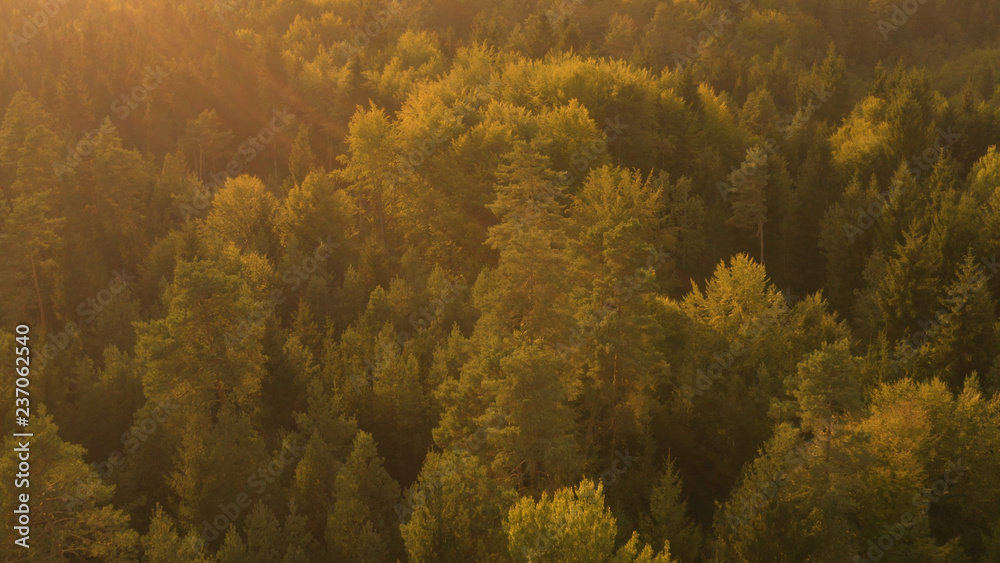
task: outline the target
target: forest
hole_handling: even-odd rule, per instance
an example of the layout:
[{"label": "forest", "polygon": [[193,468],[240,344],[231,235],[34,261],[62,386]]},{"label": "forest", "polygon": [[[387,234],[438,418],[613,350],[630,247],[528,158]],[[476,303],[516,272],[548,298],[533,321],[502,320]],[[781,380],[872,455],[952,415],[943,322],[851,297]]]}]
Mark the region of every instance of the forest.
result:
[{"label": "forest", "polygon": [[1000,0],[0,0],[0,385],[3,452],[0,456],[0,553],[6,562],[292,563],[327,562],[852,562],[1000,562]]}]

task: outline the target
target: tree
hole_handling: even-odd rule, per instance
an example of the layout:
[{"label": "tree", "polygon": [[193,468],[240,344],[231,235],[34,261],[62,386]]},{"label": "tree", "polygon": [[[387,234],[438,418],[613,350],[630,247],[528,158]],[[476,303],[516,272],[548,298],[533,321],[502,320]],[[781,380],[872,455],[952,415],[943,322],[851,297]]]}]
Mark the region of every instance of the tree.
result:
[{"label": "tree", "polygon": [[320,538],[327,528],[327,516],[336,499],[331,484],[335,482],[344,461],[352,451],[352,443],[357,433],[357,424],[345,414],[340,398],[335,395],[331,397],[325,390],[318,377],[309,383],[307,395],[308,410],[296,414],[298,433],[289,438],[304,444],[304,451],[296,464],[289,494],[308,521],[310,534]]},{"label": "tree", "polygon": [[608,561],[655,561],[666,563],[670,561],[667,551],[654,558],[648,546],[639,553],[635,537],[616,554],[614,548],[614,540],[617,533],[616,520],[604,506],[603,487],[584,480],[578,487],[559,489],[550,496],[545,492],[537,503],[532,498],[523,498],[511,508],[504,523],[504,530],[507,535],[509,556],[515,561],[601,562]]},{"label": "tree", "polygon": [[786,381],[786,386],[796,402],[795,411],[801,421],[801,429],[814,435],[825,435],[825,445],[829,448],[836,421],[842,418],[850,416],[861,407],[861,393],[858,374],[861,370],[860,360],[851,355],[848,341],[845,339],[831,345],[824,343],[820,349],[807,356],[798,364],[796,374]]},{"label": "tree", "polygon": [[[270,460],[265,451],[263,440],[246,415],[238,413],[229,405],[222,409],[214,423],[204,416],[194,415],[187,419],[174,468],[169,477],[169,484],[178,498],[180,519],[186,528],[199,533],[202,540],[210,545],[229,530],[231,525],[240,523],[248,499],[268,501],[275,492],[276,486],[269,486],[275,476],[269,469]],[[277,466],[283,469],[284,464],[282,459]]]},{"label": "tree", "polygon": [[236,563],[240,562],[261,563],[280,561],[283,551],[280,522],[264,503],[257,502],[243,523],[246,534],[245,542],[234,525],[229,529],[224,543],[220,549],[217,558],[220,563]]},{"label": "tree", "polygon": [[0,239],[0,248],[13,266],[0,275],[4,290],[10,292],[11,299],[3,309],[3,318],[16,316],[24,320],[32,308],[36,311],[42,332],[48,329],[46,311],[51,305],[44,295],[52,293],[53,278],[58,268],[55,258],[63,243],[61,231],[66,219],[55,216],[49,203],[50,192],[43,190],[26,193],[16,198],[9,213],[5,213],[6,202],[0,203],[0,218],[4,219]]},{"label": "tree", "polygon": [[778,122],[778,112],[770,92],[765,88],[758,88],[748,96],[740,112],[740,121],[754,133],[768,139]]},{"label": "tree", "polygon": [[[29,313],[29,301],[33,305],[43,331],[47,329],[46,309],[59,305],[51,298],[62,290],[54,285],[60,270],[55,260],[64,242],[63,230],[66,220],[60,214],[59,186],[52,165],[58,161],[59,140],[51,129],[52,118],[30,94],[20,90],[9,104],[0,125],[0,178],[4,199],[0,204],[0,249],[13,265],[0,275],[0,285],[11,298],[8,305],[0,310],[0,318],[15,314],[24,319]],[[28,287],[34,290],[29,298]]]},{"label": "tree", "polygon": [[156,505],[148,533],[141,538],[141,543],[144,556],[143,560],[149,563],[181,563],[185,562],[200,563],[207,563],[211,561],[201,547],[201,539],[193,532],[183,537],[178,532],[172,518],[166,514],[162,506]]},{"label": "tree", "polygon": [[908,367],[912,366],[913,371],[926,378],[937,377],[944,379],[956,391],[963,386],[966,376],[971,373],[987,373],[1000,345],[998,338],[995,316],[995,303],[986,284],[991,274],[968,253],[954,279],[939,299],[939,306],[931,317],[922,322],[922,335],[912,344],[916,349],[916,354],[908,353],[906,359],[912,358],[913,362],[902,362]]},{"label": "tree", "polygon": [[604,44],[602,49],[604,53],[615,58],[624,59],[630,58],[633,54],[638,52],[639,45],[637,40],[638,28],[635,21],[627,15],[615,13],[610,20],[609,27],[604,39]]},{"label": "tree", "polygon": [[764,234],[763,227],[767,219],[767,211],[765,187],[768,182],[768,174],[764,168],[768,158],[767,154],[759,147],[754,147],[747,151],[745,162],[753,163],[753,170],[747,173],[748,178],[739,187],[735,188],[732,198],[732,214],[726,222],[740,230],[756,230],[756,234],[760,241],[760,262],[764,264]]},{"label": "tree", "polygon": [[[0,505],[5,514],[13,515],[22,504],[30,505],[30,530],[27,550],[14,546],[15,539],[22,536],[11,526],[6,526],[0,534],[0,539],[6,547],[8,554],[16,557],[15,561],[36,561],[38,557],[56,560],[71,558],[93,558],[108,561],[136,560],[139,535],[131,528],[128,516],[110,503],[114,487],[104,483],[84,460],[85,450],[80,446],[59,439],[57,427],[42,404],[31,411],[31,438],[5,437],[3,446],[7,452],[15,452],[26,445],[30,461],[29,484],[15,489],[15,483],[24,479],[18,477],[18,455],[7,455],[0,459],[0,474],[4,478],[3,495]],[[6,378],[2,386],[9,396],[14,396],[12,379]],[[22,499],[24,494],[29,495],[26,504]],[[13,347],[12,339],[7,342]]]},{"label": "tree", "polygon": [[[459,423],[469,434],[483,428],[491,445],[490,467],[513,485],[535,489],[561,483],[576,471],[579,461],[573,432],[573,414],[568,404],[574,383],[561,374],[566,361],[555,348],[570,330],[567,272],[573,272],[559,196],[562,188],[552,182],[559,178],[547,169],[544,156],[526,154],[525,146],[510,155],[510,164],[501,166],[499,193],[491,208],[501,221],[490,229],[488,242],[501,253],[497,269],[482,272],[473,291],[476,307],[482,312],[471,337],[478,352],[461,367],[457,384],[446,384],[439,395],[444,411],[443,419]],[[469,406],[465,390],[479,397]],[[452,444],[450,438],[440,442],[445,448]]]},{"label": "tree", "polygon": [[519,330],[538,337],[547,337],[555,343],[567,324],[566,288],[572,277],[572,269],[567,250],[567,222],[563,214],[561,177],[548,169],[546,159],[522,146],[511,153],[498,173],[498,194],[494,202],[488,205],[500,222],[490,228],[486,243],[501,254],[497,269],[489,278],[493,283],[487,302],[479,308],[491,308],[488,318],[494,319],[503,330]]},{"label": "tree", "polygon": [[167,317],[138,325],[137,357],[144,368],[143,386],[146,396],[151,399],[183,405],[186,412],[204,414],[213,413],[230,403],[247,412],[257,412],[262,380],[265,376],[261,337],[263,327],[254,321],[257,308],[245,283],[236,276],[221,272],[217,264],[207,261],[179,262],[171,287],[164,296],[167,307]]},{"label": "tree", "polygon": [[666,272],[672,263],[664,248],[676,246],[660,215],[665,177],[642,179],[640,175],[606,167],[591,173],[584,185],[574,207],[574,219],[580,232],[578,255],[579,269],[593,279],[592,286],[578,301],[578,320],[573,335],[560,345],[560,352],[578,356],[584,373],[580,402],[589,419],[586,446],[601,444],[593,452],[603,465],[615,459],[615,453],[623,444],[635,446],[646,433],[655,402],[652,398],[655,381],[665,376],[667,367],[658,347],[659,327],[647,300],[655,293],[657,272]]},{"label": "tree", "polygon": [[12,199],[18,192],[8,191],[18,178],[22,160],[36,158],[40,162],[47,157],[52,158],[46,162],[47,168],[51,169],[52,163],[57,161],[55,155],[46,152],[56,150],[54,146],[47,147],[47,151],[40,154],[32,154],[38,147],[29,147],[26,143],[30,136],[42,137],[55,136],[52,132],[53,118],[36,98],[24,90],[17,90],[4,112],[2,123],[0,123],[0,184],[7,199]]},{"label": "tree", "polygon": [[318,171],[309,173],[301,183],[292,188],[281,205],[277,219],[277,229],[285,252],[293,261],[300,261],[321,244],[325,246],[331,255],[329,262],[324,262],[322,271],[336,272],[341,275],[346,266],[341,258],[349,252],[348,244],[354,240],[357,234],[354,203],[345,191],[337,188],[331,175]]},{"label": "tree", "polygon": [[305,125],[300,125],[289,156],[289,171],[291,180],[295,186],[300,185],[315,168],[316,158],[309,141],[310,133],[309,127]]},{"label": "tree", "polygon": [[404,540],[408,559],[416,563],[431,561],[492,560],[502,556],[506,549],[502,527],[504,517],[516,498],[516,494],[488,476],[486,469],[470,453],[457,452],[429,453],[419,478],[395,509],[401,520],[400,530]]},{"label": "tree", "polygon": [[825,330],[810,334],[813,328],[826,324],[821,315],[809,315],[801,324],[810,328],[800,340],[786,325],[790,317],[785,297],[771,285],[764,268],[744,255],[737,255],[728,264],[720,263],[713,277],[706,282],[704,291],[695,285],[680,303],[661,297],[658,310],[659,322],[665,332],[663,352],[671,367],[669,379],[659,382],[658,393],[664,398],[665,408],[657,412],[652,430],[661,452],[677,455],[678,470],[690,479],[696,474],[702,485],[689,498],[694,514],[709,516],[715,499],[726,494],[742,465],[753,458],[758,448],[770,435],[772,422],[767,415],[771,397],[781,390],[780,380],[774,375],[792,371],[798,358],[822,341]]},{"label": "tree", "polygon": [[168,230],[177,226],[187,217],[180,206],[190,204],[192,195],[203,191],[196,176],[191,170],[182,152],[178,151],[164,155],[161,171],[157,176],[152,195],[149,202],[149,214],[158,219],[158,224],[151,234],[155,237],[165,235]]},{"label": "tree", "polygon": [[107,264],[132,264],[138,262],[146,247],[147,240],[145,231],[141,225],[149,214],[149,205],[156,177],[150,164],[139,151],[126,149],[118,132],[107,118],[101,126],[94,157],[80,168],[81,186],[91,183],[93,189],[86,207],[94,213],[84,219],[100,243],[101,254]]},{"label": "tree", "polygon": [[218,552],[216,560],[221,563],[237,563],[245,561],[263,563],[277,561],[284,563],[306,563],[320,559],[324,559],[326,555],[316,541],[307,531],[307,518],[298,514],[293,500],[289,505],[289,511],[282,525],[272,511],[262,502],[255,504],[242,527],[244,533],[240,534],[235,526],[229,529],[225,542]]},{"label": "tree", "polygon": [[241,252],[255,253],[273,260],[277,258],[280,247],[277,227],[279,208],[277,200],[264,186],[258,178],[246,175],[228,179],[224,188],[218,192],[213,201],[212,210],[205,220],[205,227],[208,232],[218,237],[223,243],[234,244]]},{"label": "tree", "polygon": [[890,339],[908,338],[919,330],[919,323],[932,317],[937,299],[942,261],[941,240],[915,232],[911,229],[904,232],[904,240],[896,244],[894,253],[886,260],[883,271],[874,270],[869,273],[870,289],[876,310],[875,325],[869,329],[873,332],[884,326]]},{"label": "tree", "polygon": [[491,451],[495,452],[492,464],[493,471],[521,489],[536,490],[565,482],[578,472],[579,462],[578,447],[573,432],[573,413],[566,404],[567,396],[559,371],[564,362],[550,349],[540,342],[510,341],[512,348],[502,352],[498,364],[483,385],[483,390],[493,398],[493,404],[487,413],[502,413],[504,425],[486,429],[486,437]]},{"label": "tree", "polygon": [[386,473],[376,449],[376,445],[370,434],[359,432],[355,438],[353,450],[339,471],[333,486],[334,503],[327,521],[326,540],[329,551],[334,559],[348,561],[390,561],[402,554],[402,544],[394,507],[400,497],[399,485]]},{"label": "tree", "polygon": [[186,125],[182,144],[189,153],[194,155],[191,161],[197,163],[198,180],[204,181],[206,173],[206,160],[208,166],[217,166],[219,158],[232,143],[233,133],[228,130],[223,130],[224,125],[214,109],[202,111],[196,119],[189,119]]},{"label": "tree", "polygon": [[672,461],[668,460],[660,478],[650,492],[649,505],[649,513],[641,515],[639,526],[641,537],[651,545],[669,544],[671,552],[681,561],[694,561],[698,555],[702,540],[700,527],[689,519],[687,513],[687,504],[682,495],[680,475],[676,470]]}]

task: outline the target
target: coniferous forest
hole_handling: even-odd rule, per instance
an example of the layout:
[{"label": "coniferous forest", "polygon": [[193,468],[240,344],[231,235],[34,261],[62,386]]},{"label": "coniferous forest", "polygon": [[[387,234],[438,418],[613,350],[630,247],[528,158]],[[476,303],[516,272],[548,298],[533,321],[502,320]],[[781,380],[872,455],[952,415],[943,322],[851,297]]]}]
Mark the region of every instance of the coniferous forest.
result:
[{"label": "coniferous forest", "polygon": [[998,562],[1000,546],[1000,0],[1,0],[0,13],[0,364],[2,556],[9,562],[289,563],[326,562]]}]

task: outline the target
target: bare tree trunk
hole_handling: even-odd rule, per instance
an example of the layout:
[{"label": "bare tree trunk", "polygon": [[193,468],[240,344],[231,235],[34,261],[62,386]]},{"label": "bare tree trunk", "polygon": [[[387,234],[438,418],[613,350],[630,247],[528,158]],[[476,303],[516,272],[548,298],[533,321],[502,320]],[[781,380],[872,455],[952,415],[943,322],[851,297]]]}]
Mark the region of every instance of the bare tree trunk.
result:
[{"label": "bare tree trunk", "polygon": [[762,266],[764,263],[764,240],[763,225],[762,221],[758,223],[759,231],[758,229],[758,234],[760,241],[760,262]]},{"label": "bare tree trunk", "polygon": [[43,332],[46,332],[47,325],[42,297],[38,280],[36,262],[34,253],[31,253],[31,259],[32,275],[40,317],[41,327]]},{"label": "bare tree trunk", "polygon": [[617,442],[618,438],[617,433],[618,411],[617,409],[618,393],[618,369],[619,357],[616,350],[613,363],[613,374],[611,390],[611,418],[610,439],[612,453],[617,447]]}]

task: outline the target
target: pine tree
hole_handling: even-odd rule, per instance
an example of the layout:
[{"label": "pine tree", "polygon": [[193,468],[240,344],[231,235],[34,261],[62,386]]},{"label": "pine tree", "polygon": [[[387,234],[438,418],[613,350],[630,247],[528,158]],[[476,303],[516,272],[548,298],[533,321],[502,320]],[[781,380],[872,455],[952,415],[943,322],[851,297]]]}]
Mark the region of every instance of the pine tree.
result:
[{"label": "pine tree", "polygon": [[289,495],[308,522],[311,535],[321,538],[327,527],[327,513],[335,501],[332,485],[351,451],[351,446],[357,432],[356,422],[347,416],[339,396],[330,396],[325,390],[318,377],[309,383],[307,395],[308,408],[305,412],[296,414],[298,434],[289,437],[304,445],[305,449],[296,465]]},{"label": "pine tree", "polygon": [[638,550],[637,538],[633,535],[629,543],[616,553],[614,547],[617,530],[616,520],[604,506],[603,487],[584,480],[578,487],[559,489],[550,496],[545,492],[537,503],[531,498],[523,498],[511,508],[504,523],[504,530],[507,535],[509,556],[515,561],[601,562],[608,561],[654,561],[669,563],[669,557],[666,552],[654,558],[651,549]]},{"label": "pine tree", "polygon": [[385,471],[371,435],[361,431],[355,438],[353,450],[339,471],[333,486],[334,503],[327,521],[326,542],[331,554],[335,559],[347,561],[391,561],[401,554],[402,543],[399,533],[398,523],[394,508],[400,497],[400,487]]},{"label": "pine tree", "polygon": [[162,506],[156,505],[148,533],[140,538],[143,552],[143,561],[150,563],[207,563],[211,561],[200,547],[202,541],[196,534],[192,533],[183,537],[179,534],[172,518],[166,514]]},{"label": "pine tree", "polygon": [[308,126],[300,124],[289,157],[289,168],[290,178],[294,186],[300,185],[304,181],[308,174],[314,170],[316,165],[316,157],[309,142],[310,134],[310,130]]},{"label": "pine tree", "polygon": [[190,157],[191,162],[195,163],[199,179],[205,181],[208,174],[219,169],[218,159],[232,144],[233,132],[228,130],[223,130],[224,125],[214,109],[201,112],[198,117],[187,121],[182,144]]},{"label": "pine tree", "polygon": [[659,327],[650,310],[647,299],[655,290],[656,273],[668,271],[671,259],[662,248],[676,245],[663,227],[659,212],[663,205],[663,177],[643,181],[639,175],[602,167],[593,172],[585,183],[574,208],[574,218],[580,229],[579,269],[593,276],[592,289],[580,300],[577,326],[560,350],[580,357],[584,373],[581,403],[588,416],[587,444],[601,444],[595,452],[602,464],[615,459],[614,454],[622,444],[635,445],[647,430],[651,414],[656,405],[651,399],[655,382],[665,375],[667,367],[658,349]]},{"label": "pine tree", "polygon": [[[348,241],[355,235],[354,204],[343,190],[337,189],[330,175],[317,171],[309,173],[291,189],[281,207],[277,221],[283,247],[287,250],[296,249],[304,254],[310,252],[320,244],[326,244],[334,260],[338,254],[345,252]],[[328,268],[333,264],[326,264]]]},{"label": "pine tree", "polygon": [[246,538],[245,543],[235,526],[230,528],[223,545],[220,549],[217,558],[220,563],[237,563],[241,562],[256,563],[266,563],[280,561],[284,551],[284,541],[280,524],[276,516],[269,510],[265,504],[257,502],[249,513],[243,526]]},{"label": "pine tree", "polygon": [[[567,275],[572,270],[566,233],[567,221],[562,214],[557,177],[547,169],[544,157],[526,154],[524,146],[510,155],[511,163],[501,167],[499,193],[491,208],[501,221],[490,229],[488,242],[501,253],[497,269],[484,271],[473,289],[475,306],[482,311],[472,337],[477,353],[461,369],[457,386],[447,386],[448,394],[440,394],[445,420],[455,421],[474,432],[484,430],[492,447],[490,467],[514,485],[534,489],[562,482],[575,472],[579,462],[573,429],[573,414],[568,405],[573,382],[561,374],[566,360],[559,355],[555,346],[570,333]],[[470,406],[464,401],[465,390],[480,396]]]},{"label": "pine tree", "polygon": [[[37,319],[43,332],[48,330],[46,311],[52,307],[50,296],[56,288],[52,287],[58,268],[55,258],[62,247],[64,240],[61,232],[66,219],[55,216],[50,204],[50,192],[43,190],[28,193],[16,198],[11,209],[4,219],[0,239],[0,248],[12,265],[0,275],[0,281],[5,292],[9,291],[11,298],[2,309],[4,318]],[[6,207],[5,201],[0,207]]]},{"label": "pine tree", "polygon": [[754,168],[748,174],[746,180],[732,193],[732,214],[727,223],[743,231],[755,232],[757,237],[760,241],[760,250],[759,261],[764,264],[764,225],[767,220],[767,209],[765,188],[768,183],[768,172],[764,167],[769,157],[760,147],[755,147],[747,151],[745,162],[754,163]]},{"label": "pine tree", "polygon": [[171,288],[164,297],[168,308],[167,317],[138,325],[137,357],[144,368],[143,386],[146,396],[151,399],[183,405],[186,412],[206,414],[232,403],[248,412],[257,412],[261,382],[264,377],[261,337],[262,326],[254,321],[257,308],[246,285],[238,277],[221,272],[217,264],[205,261],[179,262]]},{"label": "pine tree", "polygon": [[[12,525],[3,527],[0,537],[9,554],[16,554],[20,561],[52,560],[93,558],[108,561],[136,560],[139,536],[131,527],[128,516],[110,503],[114,487],[105,483],[84,460],[85,451],[82,447],[62,440],[58,435],[58,429],[43,405],[33,406],[30,419],[32,438],[5,437],[3,447],[7,452],[15,452],[17,448],[28,447],[30,463],[29,487],[14,488],[18,472],[19,455],[7,455],[0,459],[0,474],[5,479],[0,507],[6,515],[14,515],[23,502],[20,495],[27,494],[30,508],[30,530],[27,541],[29,549],[25,551],[13,544],[21,536]],[[9,396],[13,396],[13,379],[6,378],[2,386]]]},{"label": "pine tree", "polygon": [[851,356],[848,340],[842,340],[830,346],[824,343],[822,347],[805,358],[798,364],[797,373],[786,381],[786,386],[796,402],[796,412],[801,421],[801,428],[805,431],[817,436],[825,436],[825,444],[828,449],[837,420],[850,416],[861,407],[861,391],[858,382],[861,368],[859,359]]},{"label": "pine tree", "polygon": [[280,247],[278,233],[278,203],[274,196],[266,189],[261,181],[255,177],[244,175],[228,180],[213,200],[212,209],[205,221],[207,231],[220,238],[224,243],[233,244],[242,252],[255,253],[273,260],[277,258]]},{"label": "pine tree", "polygon": [[429,453],[417,481],[395,508],[401,520],[400,530],[404,540],[408,560],[418,563],[431,561],[492,560],[502,557],[506,550],[502,524],[507,511],[516,499],[516,494],[489,477],[486,469],[471,454],[455,452]]},{"label": "pine tree", "polygon": [[246,503],[248,499],[269,501],[279,487],[273,483],[275,476],[261,438],[246,416],[235,412],[231,406],[222,409],[215,424],[203,416],[192,416],[188,419],[174,468],[169,477],[170,486],[179,499],[179,518],[186,528],[199,532],[206,543],[212,545],[218,537],[224,536],[233,524],[239,524],[246,513]]},{"label": "pine tree", "polygon": [[669,544],[671,552],[681,561],[695,561],[701,545],[701,531],[699,526],[690,520],[687,514],[687,504],[682,495],[680,475],[676,470],[672,461],[668,460],[659,480],[650,492],[649,513],[641,516],[639,526],[642,538],[652,545]]},{"label": "pine tree", "polygon": [[954,390],[958,390],[969,373],[987,373],[1000,345],[996,329],[995,304],[987,285],[990,274],[971,254],[967,254],[955,279],[946,289],[933,316],[922,323],[923,333],[916,345],[920,344],[914,359],[922,375],[939,377],[947,381]]}]

